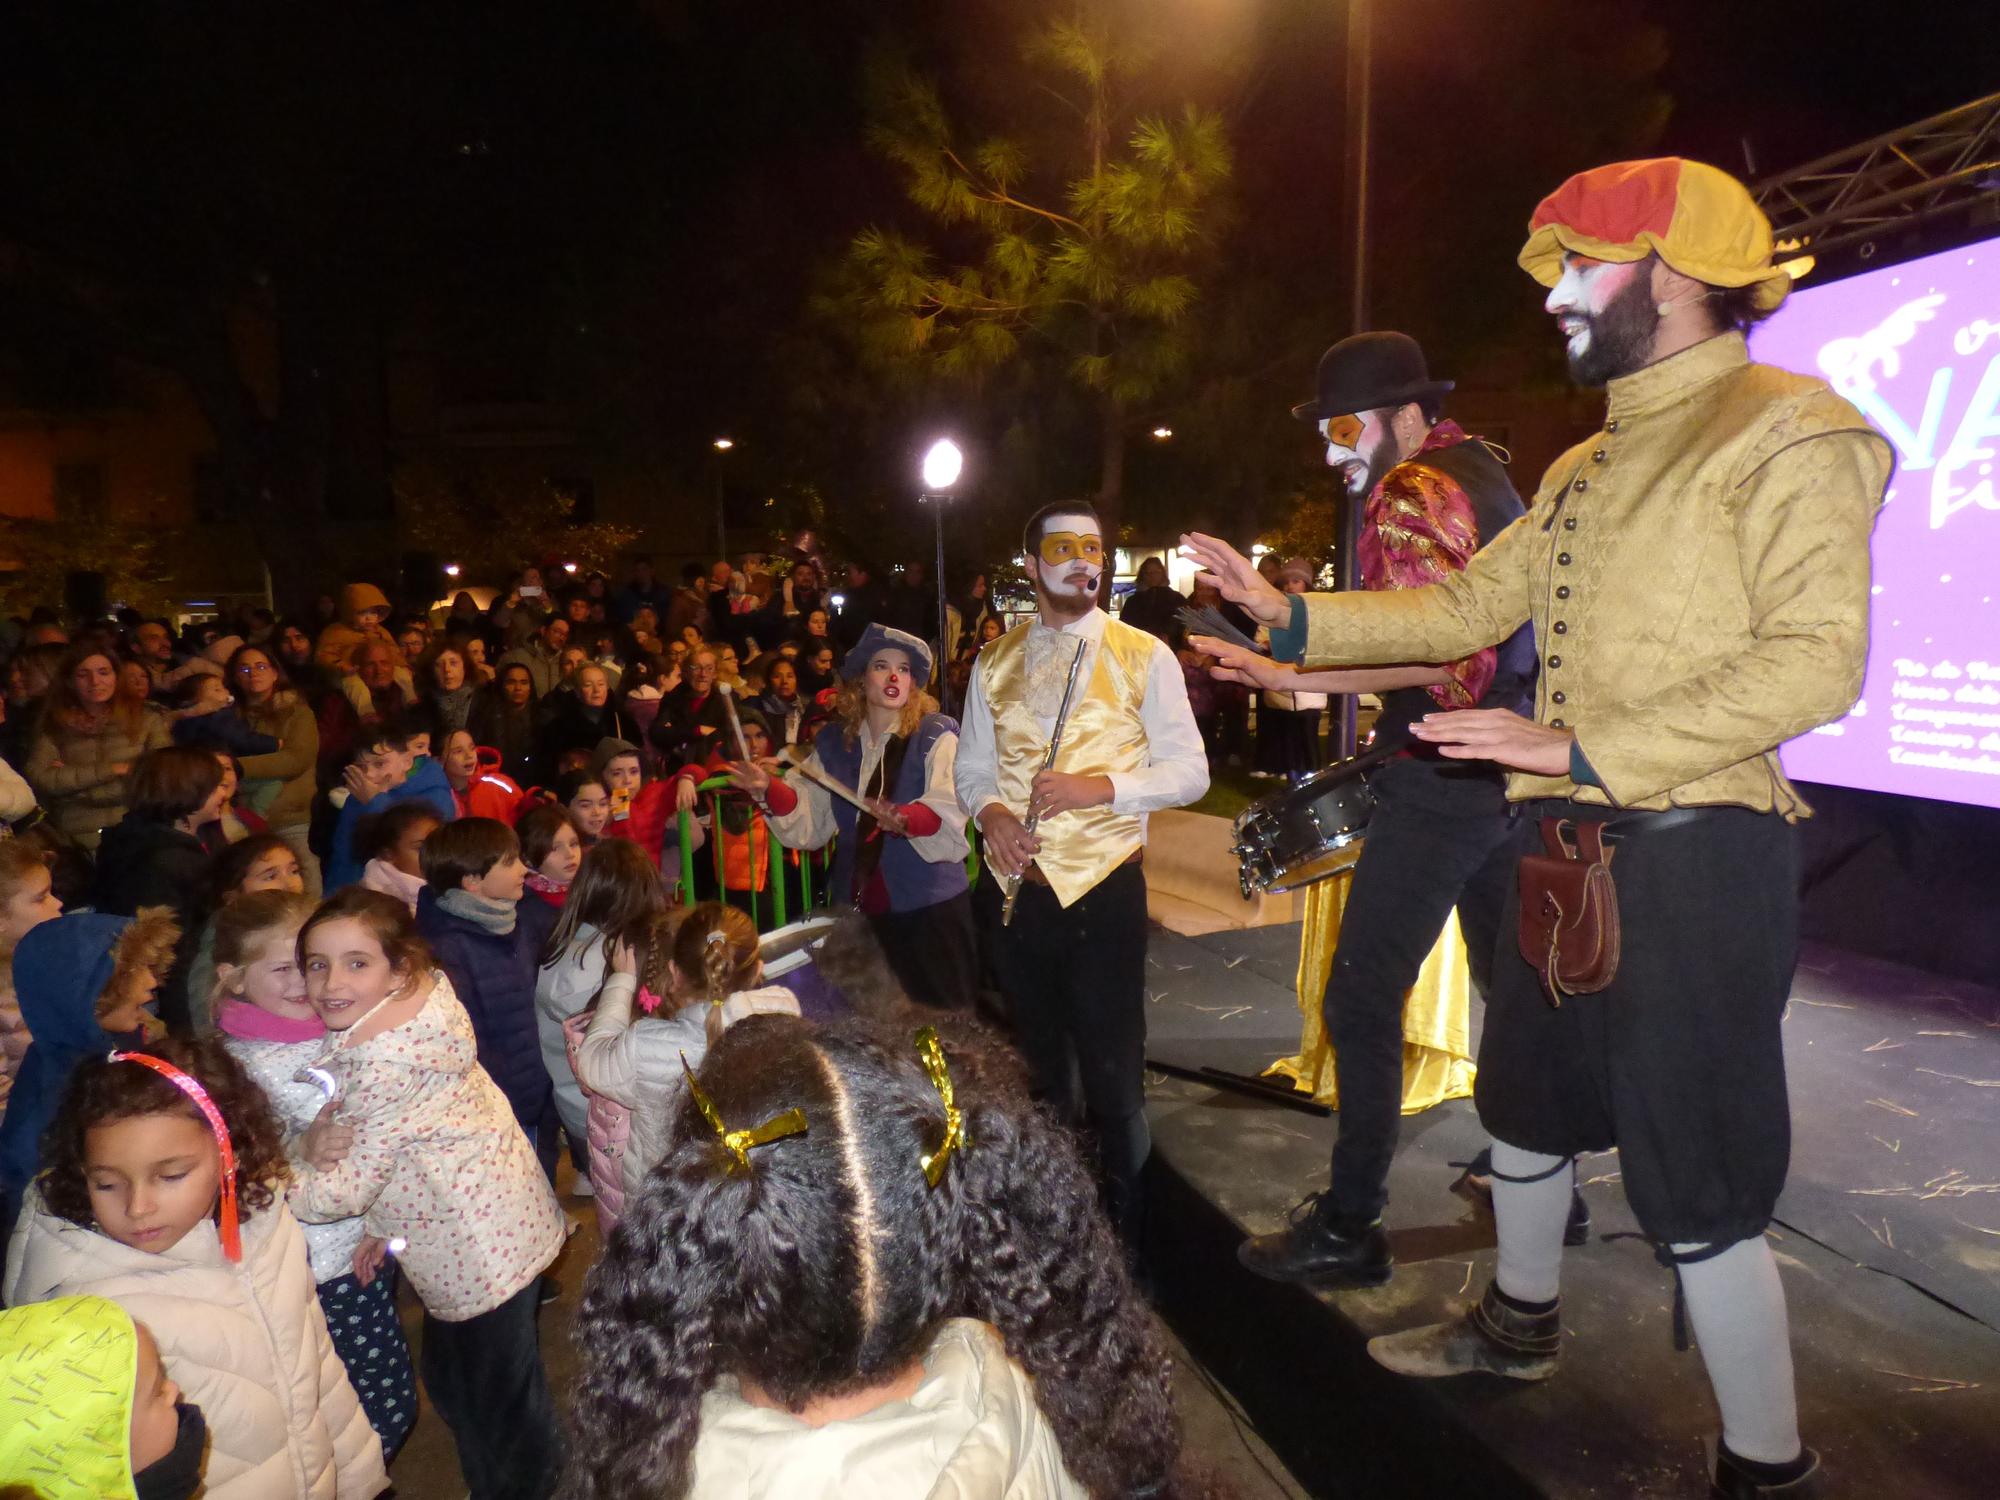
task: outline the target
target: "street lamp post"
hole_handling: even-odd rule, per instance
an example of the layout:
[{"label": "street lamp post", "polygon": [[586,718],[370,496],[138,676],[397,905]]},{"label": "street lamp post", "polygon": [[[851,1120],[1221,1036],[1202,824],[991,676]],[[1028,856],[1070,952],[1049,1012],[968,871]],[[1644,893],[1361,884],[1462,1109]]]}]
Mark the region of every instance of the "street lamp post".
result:
[{"label": "street lamp post", "polygon": [[717,558],[726,560],[728,556],[726,524],[725,489],[721,459],[735,447],[734,440],[726,436],[719,436],[713,440],[712,446],[717,456],[714,466],[715,486],[715,512],[718,540]]},{"label": "street lamp post", "polygon": [[921,474],[924,488],[919,498],[933,506],[936,545],[934,567],[937,598],[938,653],[934,674],[940,702],[945,703],[947,677],[945,657],[949,647],[943,521],[945,503],[961,475],[964,455],[954,442],[947,438],[933,444],[923,459]]}]

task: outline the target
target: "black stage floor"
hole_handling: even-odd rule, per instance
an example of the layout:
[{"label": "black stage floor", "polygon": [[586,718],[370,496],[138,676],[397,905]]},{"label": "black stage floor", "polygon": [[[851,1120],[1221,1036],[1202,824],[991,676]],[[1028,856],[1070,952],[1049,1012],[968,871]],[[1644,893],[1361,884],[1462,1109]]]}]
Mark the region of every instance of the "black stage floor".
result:
[{"label": "black stage floor", "polygon": [[[1155,928],[1149,959],[1150,1111],[1155,1144],[1151,1258],[1162,1309],[1196,1354],[1234,1393],[1299,1480],[1322,1496],[1636,1497],[1705,1495],[1706,1446],[1718,1425],[1697,1356],[1672,1350],[1671,1281],[1642,1240],[1605,1237],[1637,1230],[1619,1190],[1616,1153],[1584,1159],[1580,1176],[1595,1219],[1592,1243],[1565,1255],[1566,1354],[1559,1375],[1536,1386],[1473,1377],[1417,1384],[1387,1374],[1366,1357],[1368,1336],[1453,1314],[1482,1287],[1494,1259],[1490,1215],[1449,1192],[1457,1168],[1485,1143],[1468,1100],[1405,1119],[1387,1218],[1399,1267],[1383,1289],[1312,1295],[1242,1273],[1232,1253],[1241,1235],[1275,1228],[1298,1198],[1325,1185],[1336,1120],[1199,1077],[1204,1068],[1251,1075],[1297,1046],[1294,985],[1296,926],[1185,939]],[[1805,1437],[1826,1456],[1828,1494],[1936,1499],[2000,1495],[2000,993],[1821,948],[1807,950],[1785,1025],[1794,1122],[1791,1178],[1770,1234],[1788,1293]]]}]

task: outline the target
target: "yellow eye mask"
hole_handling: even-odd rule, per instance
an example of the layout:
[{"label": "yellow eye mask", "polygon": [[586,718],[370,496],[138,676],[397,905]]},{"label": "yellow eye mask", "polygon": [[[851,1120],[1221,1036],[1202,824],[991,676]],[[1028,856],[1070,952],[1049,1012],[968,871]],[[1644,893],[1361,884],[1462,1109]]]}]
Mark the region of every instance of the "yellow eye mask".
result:
[{"label": "yellow eye mask", "polygon": [[1039,557],[1046,566],[1057,567],[1078,559],[1095,566],[1102,566],[1104,559],[1102,536],[1063,531],[1045,533],[1039,544]]},{"label": "yellow eye mask", "polygon": [[1328,442],[1351,451],[1358,451],[1358,445],[1363,429],[1363,423],[1359,415],[1347,414],[1328,419],[1322,423],[1323,434]]}]

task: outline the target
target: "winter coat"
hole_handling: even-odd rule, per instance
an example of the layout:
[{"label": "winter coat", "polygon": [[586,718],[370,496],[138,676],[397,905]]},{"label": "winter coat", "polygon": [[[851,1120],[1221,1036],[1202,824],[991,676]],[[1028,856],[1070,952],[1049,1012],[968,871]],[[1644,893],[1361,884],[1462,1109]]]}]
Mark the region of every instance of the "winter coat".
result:
[{"label": "winter coat", "polygon": [[632,741],[635,734],[629,722],[611,702],[596,709],[587,708],[572,692],[554,695],[549,701],[553,705],[536,736],[537,774],[545,785],[555,781],[557,764],[565,754],[577,751],[595,751],[600,741],[607,738]]},{"label": "winter coat", "polygon": [[527,786],[535,782],[535,723],[531,706],[516,712],[499,698],[497,689],[490,685],[480,692],[468,717],[467,726],[480,748],[493,750],[499,757],[500,770],[519,785]]},{"label": "winter coat", "polygon": [[107,1298],[61,1298],[0,1312],[0,1413],[35,1413],[38,1419],[0,1422],[0,1493],[22,1500],[136,1500],[129,1445],[135,1394],[137,1331],[131,1316]]},{"label": "winter coat", "polygon": [[39,1144],[76,1066],[87,1055],[103,1053],[133,1039],[107,1034],[96,1020],[96,1000],[108,987],[130,983],[132,972],[161,947],[174,925],[169,913],[150,910],[143,918],[131,919],[94,913],[67,914],[34,927],[15,948],[12,968],[18,1006],[31,1040],[16,1071],[5,1117],[0,1120],[0,1215],[0,1227],[12,1228],[12,1213],[39,1167]]},{"label": "winter coat", "polygon": [[480,1064],[502,1090],[531,1140],[551,1103],[552,1079],[543,1061],[536,1018],[535,995],[540,958],[555,921],[555,913],[542,902],[520,905],[512,932],[498,936],[442,908],[434,890],[420,892],[415,925],[472,1021]]},{"label": "winter coat", "polygon": [[96,850],[103,829],[120,821],[125,813],[128,774],[111,770],[115,764],[133,765],[145,752],[170,745],[171,737],[165,716],[149,705],[130,734],[113,718],[96,733],[72,730],[50,721],[35,737],[24,774],[60,831],[87,849]]},{"label": "winter coat", "polygon": [[[286,1042],[224,1034],[224,1045],[265,1093],[285,1132],[287,1152],[297,1170],[299,1142],[327,1100],[318,1084],[297,1079],[299,1070],[315,1063],[326,1048],[326,1038]],[[358,1216],[302,1225],[314,1282],[322,1284],[352,1273],[352,1257],[367,1233],[362,1218]]]},{"label": "winter coat", "polygon": [[440,733],[440,750],[442,738],[466,727],[477,689],[477,684],[469,680],[449,692],[431,688],[424,695],[424,701],[435,715]]},{"label": "winter coat", "polygon": [[446,774],[434,759],[425,758],[417,762],[407,779],[399,786],[384,791],[365,804],[350,794],[336,814],[325,871],[324,887],[329,893],[359,880],[365,865],[354,849],[355,832],[362,820],[402,801],[422,799],[446,822],[456,817],[456,806]]},{"label": "winter coat", "polygon": [[12,974],[12,951],[0,953],[0,1120],[4,1120],[8,1099],[22,1059],[29,1046],[30,1034],[21,1014],[15,992]]},{"label": "winter coat", "polygon": [[526,796],[521,787],[502,771],[502,757],[498,751],[487,747],[476,747],[476,769],[463,792],[452,789],[458,817],[489,817],[513,828]]},{"label": "winter coat", "polygon": [[151,1329],[167,1373],[203,1412],[211,1436],[203,1492],[207,1500],[365,1500],[388,1488],[382,1452],[329,1336],[298,1225],[282,1201],[243,1220],[241,1263],[226,1259],[214,1224],[205,1220],[164,1253],[139,1250],[50,1214],[34,1191],[11,1241],[5,1293],[9,1305],[83,1293],[107,1297]]},{"label": "winter coat", "polygon": [[647,1173],[664,1156],[675,1101],[684,1082],[683,1054],[689,1066],[698,1067],[706,1052],[704,1004],[688,1005],[671,1017],[633,1017],[638,985],[635,975],[613,974],[604,982],[596,1012],[573,1056],[575,1075],[584,1088],[630,1110],[629,1131],[620,1165],[620,1179],[626,1200],[636,1194]]},{"label": "winter coat", "polygon": [[34,789],[6,759],[0,759],[0,821],[13,822],[25,817],[34,810],[37,804]]},{"label": "winter coat", "polygon": [[173,722],[170,732],[176,745],[223,750],[238,758],[277,752],[279,745],[278,740],[251,727],[234,706],[226,706],[207,713],[182,717]]},{"label": "winter coat", "polygon": [[529,1142],[513,1119],[505,1097],[476,1059],[473,1025],[443,972],[432,971],[432,992],[414,1019],[348,1047],[335,1037],[319,1064],[333,1071],[342,1084],[341,1117],[357,1135],[351,1153],[329,1170],[299,1167],[289,1193],[294,1212],[317,1222],[360,1214],[372,1235],[407,1239],[398,1264],[430,1314],[445,1322],[463,1321],[498,1307],[529,1284],[558,1254],[566,1240],[567,1222]]},{"label": "winter coat", "polygon": [[924,1378],[913,1395],[851,1418],[813,1427],[789,1413],[753,1406],[742,1399],[735,1377],[724,1376],[702,1400],[690,1500],[711,1500],[748,1495],[782,1495],[788,1500],[832,1500],[858,1494],[877,1500],[959,1500],[974,1496],[996,1500],[1083,1500],[1088,1491],[1067,1471],[1055,1433],[1037,1406],[1031,1377],[1009,1358],[999,1332],[983,1322],[960,1318],[942,1324],[924,1355]]},{"label": "winter coat", "polygon": [[244,708],[245,721],[282,742],[282,748],[269,754],[241,757],[243,779],[281,782],[275,797],[261,809],[265,821],[273,830],[309,824],[315,791],[321,739],[318,719],[302,694],[277,692],[263,708]]},{"label": "winter coat", "polygon": [[[587,1098],[571,1069],[563,1022],[588,1008],[597,995],[607,972],[607,955],[599,928],[581,922],[568,946],[551,964],[538,968],[535,983],[535,1005],[538,1039],[543,1065],[553,1084],[556,1106],[565,1131],[574,1140],[583,1140],[586,1129]],[[532,894],[524,900],[540,900]]]},{"label": "winter coat", "polygon": [[393,896],[404,902],[414,917],[419,897],[426,887],[421,875],[408,875],[384,859],[377,857],[368,862],[359,883],[369,889]]},{"label": "winter coat", "polygon": [[[585,1132],[594,1209],[600,1236],[608,1236],[623,1215],[626,1201],[623,1161],[631,1140],[631,1111],[607,1097],[583,1089],[578,1085],[579,1094],[586,1100]],[[594,1015],[582,1011],[565,1022],[562,1028],[570,1074],[574,1077],[575,1057]]]},{"label": "winter coat", "polygon": [[355,583],[344,586],[339,597],[340,618],[324,627],[315,646],[314,659],[317,664],[343,674],[351,671],[355,651],[366,641],[377,639],[385,641],[393,647],[396,643],[385,625],[379,623],[363,628],[355,619],[361,611],[371,609],[389,610],[389,602],[379,589],[367,583]]},{"label": "winter coat", "polygon": [[202,929],[209,914],[209,873],[212,859],[195,836],[162,822],[133,816],[105,830],[97,861],[93,895],[96,910],[118,916],[132,916],[146,907],[168,907],[181,931],[172,966],[158,991],[157,1008],[162,1020],[176,1033],[187,1029],[191,1014],[187,983]]}]

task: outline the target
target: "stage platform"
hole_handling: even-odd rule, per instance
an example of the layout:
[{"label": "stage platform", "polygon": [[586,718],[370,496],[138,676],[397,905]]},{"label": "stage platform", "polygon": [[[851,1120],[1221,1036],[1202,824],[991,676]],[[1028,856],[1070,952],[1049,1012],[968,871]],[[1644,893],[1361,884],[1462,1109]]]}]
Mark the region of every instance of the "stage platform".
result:
[{"label": "stage platform", "polygon": [[[1476,1295],[1493,1269],[1491,1214],[1449,1191],[1459,1167],[1485,1143],[1469,1100],[1404,1119],[1387,1216],[1399,1269],[1384,1288],[1314,1295],[1242,1272],[1233,1253],[1244,1234],[1273,1230],[1302,1195],[1325,1186],[1337,1115],[1301,1109],[1204,1072],[1250,1075],[1297,1048],[1296,925],[1186,939],[1155,928],[1149,956],[1149,1108],[1154,1138],[1150,1258],[1162,1310],[1192,1350],[1232,1392],[1301,1484],[1323,1496],[1702,1497],[1716,1419],[1697,1354],[1672,1349],[1670,1277],[1639,1238],[1621,1193],[1615,1152],[1584,1159],[1579,1174],[1594,1217],[1592,1241],[1564,1258],[1566,1350],[1558,1376],[1535,1386],[1477,1377],[1414,1383],[1382,1371],[1364,1352],[1369,1336],[1452,1315]],[[1816,947],[1803,960],[1784,1027],[1795,1123],[1790,1182],[1770,1235],[1789,1297],[1804,1435],[1826,1458],[1828,1494],[1952,1500],[2000,1494],[2000,993]]]}]

